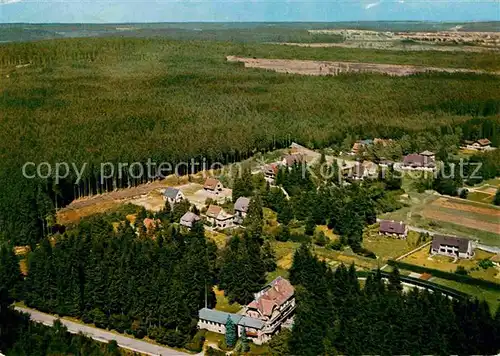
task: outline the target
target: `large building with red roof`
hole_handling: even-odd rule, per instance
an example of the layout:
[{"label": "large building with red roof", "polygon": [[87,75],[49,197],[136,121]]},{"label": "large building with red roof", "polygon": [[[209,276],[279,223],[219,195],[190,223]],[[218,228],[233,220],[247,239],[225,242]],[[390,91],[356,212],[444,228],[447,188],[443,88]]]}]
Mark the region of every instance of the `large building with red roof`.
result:
[{"label": "large building with red roof", "polygon": [[261,344],[269,341],[273,335],[279,332],[283,327],[288,328],[292,326],[295,306],[294,288],[289,281],[281,277],[277,278],[264,287],[260,292],[256,293],[253,301],[237,314],[232,314],[210,309],[204,308],[199,311],[199,315],[198,328],[220,333],[225,333],[225,325],[228,318],[231,318],[236,326],[238,335],[242,335],[243,329],[245,329],[246,336],[256,344]]}]

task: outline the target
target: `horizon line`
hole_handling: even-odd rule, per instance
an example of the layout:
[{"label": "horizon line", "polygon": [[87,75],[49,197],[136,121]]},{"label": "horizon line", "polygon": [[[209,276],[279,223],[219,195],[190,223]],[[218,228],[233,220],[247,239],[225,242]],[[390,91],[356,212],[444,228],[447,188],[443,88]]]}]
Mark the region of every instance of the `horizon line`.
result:
[{"label": "horizon line", "polygon": [[452,24],[459,23],[457,24],[478,23],[500,23],[500,20],[475,20],[453,21],[444,20],[442,21],[420,20],[344,20],[342,21],[168,21],[162,22],[154,21],[150,22],[146,21],[142,22],[0,22],[0,25],[79,25],[108,25],[131,24],[200,24],[207,23],[214,24],[218,23],[222,24],[233,23],[257,23],[274,24],[297,23],[321,23],[325,24],[332,23],[376,23],[380,22],[393,23],[428,23],[445,24],[447,23]]}]

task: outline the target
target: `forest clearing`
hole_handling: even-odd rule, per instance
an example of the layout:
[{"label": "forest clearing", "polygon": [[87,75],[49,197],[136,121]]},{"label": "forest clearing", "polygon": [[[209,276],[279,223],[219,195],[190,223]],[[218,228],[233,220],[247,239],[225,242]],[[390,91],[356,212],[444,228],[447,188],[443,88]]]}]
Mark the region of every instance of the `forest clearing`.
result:
[{"label": "forest clearing", "polygon": [[372,73],[385,74],[391,76],[409,76],[414,74],[432,72],[452,73],[491,74],[500,75],[500,72],[488,72],[480,70],[474,70],[459,68],[446,68],[402,65],[370,63],[346,62],[316,61],[310,60],[275,59],[257,58],[247,58],[232,56],[226,56],[228,62],[239,62],[244,63],[245,68],[253,68],[273,70],[280,73],[295,74],[318,76],[333,76],[345,73]]}]

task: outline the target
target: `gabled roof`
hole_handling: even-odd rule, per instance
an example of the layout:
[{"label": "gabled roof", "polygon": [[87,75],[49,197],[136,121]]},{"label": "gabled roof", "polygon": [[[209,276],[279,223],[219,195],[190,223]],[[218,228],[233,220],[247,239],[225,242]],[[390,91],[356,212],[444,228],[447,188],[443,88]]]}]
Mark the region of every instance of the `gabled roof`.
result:
[{"label": "gabled roof", "polygon": [[425,156],[434,156],[435,154],[434,152],[427,150],[426,150],[422,152],[421,151],[420,155]]},{"label": "gabled roof", "polygon": [[260,320],[246,316],[241,315],[237,314],[223,312],[213,309],[203,308],[199,310],[199,319],[200,319],[225,325],[229,316],[235,325],[239,325],[261,330],[264,326],[264,323]]},{"label": "gabled roof", "polygon": [[458,251],[462,253],[463,253],[467,252],[469,245],[471,242],[469,239],[452,236],[438,235],[434,235],[434,237],[432,243],[432,249],[436,250],[440,250],[439,249],[441,245],[446,245],[458,247]]},{"label": "gabled roof", "polygon": [[238,324],[242,318],[243,316],[241,315],[223,312],[213,309],[203,308],[199,310],[199,319],[201,319],[218,323],[223,324],[225,325],[229,316],[234,323],[234,324]]},{"label": "gabled roof", "polygon": [[234,205],[234,209],[237,211],[243,212],[247,212],[250,202],[250,198],[244,197],[239,197],[236,201]]},{"label": "gabled roof", "polygon": [[398,222],[386,220],[381,220],[380,222],[380,226],[379,231],[382,233],[387,233],[404,234],[406,230],[406,225],[401,221]]},{"label": "gabled roof", "polygon": [[197,215],[189,211],[188,210],[181,218],[181,222],[188,222],[193,223],[200,220],[200,217]]},{"label": "gabled roof", "polygon": [[404,156],[403,161],[404,164],[407,165],[423,167],[430,166],[434,166],[434,160],[430,157],[415,153]]},{"label": "gabled roof", "polygon": [[206,189],[215,190],[217,186],[220,182],[218,179],[212,177],[208,177],[210,178],[207,178],[204,184],[204,188]]},{"label": "gabled roof", "polygon": [[482,146],[485,146],[491,144],[491,141],[489,139],[485,138],[484,139],[480,139],[476,141]]},{"label": "gabled roof", "polygon": [[294,292],[294,288],[289,281],[279,276],[274,280],[267,285],[263,290],[262,294],[255,300],[250,303],[247,307],[251,309],[256,309],[262,314],[260,315],[271,316],[274,309],[280,306],[293,296]]},{"label": "gabled roof", "polygon": [[208,217],[217,218],[217,216],[221,213],[222,209],[220,206],[215,205],[211,204],[213,205],[210,205],[206,212],[206,214]]},{"label": "gabled roof", "polygon": [[179,193],[179,189],[171,187],[167,187],[164,192],[163,195],[168,198],[173,199],[175,199],[178,193]]},{"label": "gabled roof", "polygon": [[264,322],[258,319],[249,317],[244,315],[238,323],[238,325],[249,327],[256,329],[262,329],[264,326]]}]

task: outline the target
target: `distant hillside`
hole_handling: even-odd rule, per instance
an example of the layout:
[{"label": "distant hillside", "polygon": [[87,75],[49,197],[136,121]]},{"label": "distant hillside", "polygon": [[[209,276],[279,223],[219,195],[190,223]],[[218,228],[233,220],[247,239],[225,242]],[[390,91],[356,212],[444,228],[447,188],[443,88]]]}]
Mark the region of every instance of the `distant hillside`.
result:
[{"label": "distant hillside", "polygon": [[459,31],[500,31],[500,22],[450,23],[422,22],[344,22],[316,23],[312,22],[252,23],[248,22],[240,23],[160,23],[138,24],[0,24],[0,42],[13,42],[70,37],[138,37],[143,38],[154,37],[183,40],[207,40],[249,42],[316,42],[306,31],[312,29],[357,29],[387,31],[438,31],[455,29]]}]

